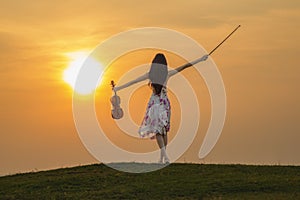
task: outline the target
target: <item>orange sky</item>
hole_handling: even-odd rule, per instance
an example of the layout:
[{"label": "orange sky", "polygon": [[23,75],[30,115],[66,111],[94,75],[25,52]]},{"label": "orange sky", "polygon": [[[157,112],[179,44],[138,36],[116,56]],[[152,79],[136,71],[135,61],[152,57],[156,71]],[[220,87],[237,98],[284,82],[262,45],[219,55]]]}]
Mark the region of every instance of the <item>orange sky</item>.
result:
[{"label": "orange sky", "polygon": [[[0,143],[0,175],[19,172],[77,165],[97,162],[85,149],[78,137],[72,117],[72,89],[62,80],[63,72],[68,66],[70,61],[66,54],[72,52],[84,50],[91,51],[100,43],[114,34],[134,28],[149,27],[160,27],[172,29],[183,33],[194,39],[209,51],[235,27],[240,23],[243,27],[212,56],[222,74],[227,95],[227,116],[223,132],[213,151],[201,162],[226,163],[279,164],[300,164],[299,126],[300,112],[299,76],[300,30],[300,3],[293,0],[282,1],[276,0],[253,0],[239,1],[235,0],[213,1],[144,1],[98,1],[94,0],[80,1],[15,1],[1,0],[0,7],[0,124],[1,128]],[[190,162],[200,162],[197,156],[209,118],[209,100],[205,86],[195,88],[202,96],[203,100],[204,120],[197,137],[190,149],[181,159]],[[96,91],[98,99],[107,95],[106,89]],[[174,67],[181,63],[174,58],[169,58]],[[193,74],[191,69],[183,74],[188,77]],[[177,119],[174,115],[173,122],[175,128]]]}]

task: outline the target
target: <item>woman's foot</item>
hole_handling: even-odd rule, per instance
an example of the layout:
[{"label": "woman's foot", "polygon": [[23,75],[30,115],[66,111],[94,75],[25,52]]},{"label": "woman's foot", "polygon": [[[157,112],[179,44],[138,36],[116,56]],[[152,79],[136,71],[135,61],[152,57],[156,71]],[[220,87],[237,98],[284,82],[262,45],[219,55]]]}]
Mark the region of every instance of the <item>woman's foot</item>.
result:
[{"label": "woman's foot", "polygon": [[167,164],[171,163],[170,162],[169,158],[167,157],[164,158],[164,163]]},{"label": "woman's foot", "polygon": [[163,164],[163,158],[161,158],[158,160],[158,164]]}]

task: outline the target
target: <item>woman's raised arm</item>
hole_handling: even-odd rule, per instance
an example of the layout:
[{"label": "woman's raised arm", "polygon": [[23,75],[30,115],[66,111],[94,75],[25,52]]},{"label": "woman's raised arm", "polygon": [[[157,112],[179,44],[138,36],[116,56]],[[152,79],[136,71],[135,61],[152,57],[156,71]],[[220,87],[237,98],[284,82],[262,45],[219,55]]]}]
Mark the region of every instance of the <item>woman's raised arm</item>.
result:
[{"label": "woman's raised arm", "polygon": [[168,76],[169,78],[174,75],[177,74],[177,73],[182,71],[187,68],[192,66],[193,65],[203,61],[207,60],[207,59],[209,55],[204,55],[204,56],[189,63],[187,63],[173,70],[169,70],[168,72]]},{"label": "woman's raised arm", "polygon": [[120,86],[114,87],[115,92],[116,91],[119,91],[120,90],[128,87],[132,85],[145,80],[149,78],[149,73],[147,73],[143,75],[134,80],[128,82]]}]

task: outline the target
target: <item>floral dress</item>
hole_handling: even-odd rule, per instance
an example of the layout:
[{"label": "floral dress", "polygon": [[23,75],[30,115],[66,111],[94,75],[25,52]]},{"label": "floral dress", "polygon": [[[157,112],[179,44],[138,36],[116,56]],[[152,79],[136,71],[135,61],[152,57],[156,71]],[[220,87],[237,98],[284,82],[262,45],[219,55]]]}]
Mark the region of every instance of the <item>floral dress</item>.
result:
[{"label": "floral dress", "polygon": [[149,138],[154,139],[156,135],[157,134],[166,135],[170,128],[170,102],[167,95],[167,91],[165,87],[164,86],[159,96],[153,93],[152,94],[148,103],[148,104],[144,118],[138,132],[139,132],[140,137],[145,138]]}]

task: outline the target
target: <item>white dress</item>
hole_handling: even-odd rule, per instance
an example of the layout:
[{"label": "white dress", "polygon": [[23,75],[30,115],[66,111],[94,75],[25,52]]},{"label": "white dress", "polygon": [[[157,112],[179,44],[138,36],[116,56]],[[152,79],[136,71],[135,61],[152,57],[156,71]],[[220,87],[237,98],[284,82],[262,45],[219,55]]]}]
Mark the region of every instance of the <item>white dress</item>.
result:
[{"label": "white dress", "polygon": [[144,118],[138,132],[139,132],[140,137],[145,138],[149,138],[154,139],[157,133],[158,134],[163,134],[161,135],[167,134],[167,133],[170,129],[170,117],[171,113],[170,106],[170,102],[167,95],[167,91],[165,87],[163,87],[161,92],[159,96],[154,93],[152,93],[151,97],[150,97]]}]

